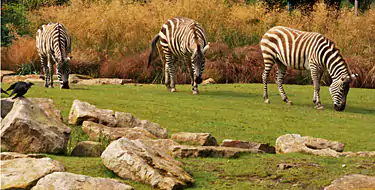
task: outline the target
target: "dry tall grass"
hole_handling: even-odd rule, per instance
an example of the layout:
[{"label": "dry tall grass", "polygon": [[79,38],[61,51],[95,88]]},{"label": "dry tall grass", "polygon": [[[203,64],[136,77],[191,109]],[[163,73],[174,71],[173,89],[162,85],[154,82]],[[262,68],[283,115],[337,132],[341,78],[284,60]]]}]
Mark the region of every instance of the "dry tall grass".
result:
[{"label": "dry tall grass", "polygon": [[[308,16],[304,16],[297,11],[291,13],[285,12],[273,12],[265,14],[264,7],[258,4],[254,5],[235,4],[229,5],[220,0],[154,0],[147,4],[126,3],[130,1],[115,0],[111,1],[101,0],[89,1],[77,0],[72,0],[69,6],[43,8],[29,13],[32,30],[36,30],[42,24],[49,22],[61,22],[69,29],[73,36],[73,64],[75,69],[79,69],[83,65],[88,63],[101,67],[97,69],[97,75],[109,77],[132,77],[140,81],[151,81],[162,71],[143,71],[144,59],[153,36],[158,33],[163,23],[169,18],[179,16],[190,17],[200,22],[206,32],[209,41],[221,44],[219,48],[224,48],[226,57],[209,56],[205,76],[217,78],[222,82],[258,82],[262,68],[260,52],[251,47],[240,47],[250,45],[257,45],[265,32],[270,28],[277,25],[288,26],[302,30],[319,32],[334,41],[341,50],[352,70],[363,74],[357,87],[374,87],[375,73],[375,46],[375,8],[373,7],[364,15],[357,17],[353,14],[353,10],[343,9],[337,18],[329,17],[324,5],[318,5],[315,12]],[[236,57],[240,50],[244,56]],[[180,82],[185,81],[186,77],[182,76]],[[156,69],[160,69],[159,65]]]}]

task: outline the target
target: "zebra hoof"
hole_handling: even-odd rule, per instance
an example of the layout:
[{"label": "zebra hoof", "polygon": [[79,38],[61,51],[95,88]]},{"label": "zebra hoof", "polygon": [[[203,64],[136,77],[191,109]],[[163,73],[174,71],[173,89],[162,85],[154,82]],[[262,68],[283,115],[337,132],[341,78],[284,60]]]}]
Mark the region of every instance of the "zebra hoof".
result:
[{"label": "zebra hoof", "polygon": [[263,103],[270,104],[270,101],[271,100],[267,99],[263,101],[265,102]]},{"label": "zebra hoof", "polygon": [[325,108],[321,105],[317,105],[313,107],[318,110],[323,110]]},{"label": "zebra hoof", "polygon": [[49,86],[49,88],[55,88],[53,86]]},{"label": "zebra hoof", "polygon": [[199,91],[193,91],[193,93],[192,91],[193,95],[199,95]]},{"label": "zebra hoof", "polygon": [[293,105],[292,101],[289,101],[285,104],[289,105]]},{"label": "zebra hoof", "polygon": [[171,88],[170,91],[171,92],[176,92],[176,89],[175,88]]}]

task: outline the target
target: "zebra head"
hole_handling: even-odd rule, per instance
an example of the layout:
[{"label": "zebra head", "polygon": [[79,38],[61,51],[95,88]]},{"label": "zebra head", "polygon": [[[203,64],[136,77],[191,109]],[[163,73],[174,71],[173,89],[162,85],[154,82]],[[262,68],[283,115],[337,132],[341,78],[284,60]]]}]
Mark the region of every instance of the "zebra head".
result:
[{"label": "zebra head", "polygon": [[69,86],[68,78],[69,80],[69,62],[71,58],[72,57],[67,57],[64,59],[59,60],[61,64],[60,63],[61,67],[60,69],[59,67],[60,73],[57,75],[61,75],[58,77],[61,77],[60,84],[60,88],[63,89],[67,89],[71,88]]},{"label": "zebra head", "polygon": [[334,103],[334,109],[337,111],[342,111],[345,109],[346,103],[346,98],[349,91],[349,86],[352,80],[350,79],[353,78],[354,80],[357,75],[352,74],[351,76],[345,75],[343,77],[335,79],[330,86],[329,90],[333,101]]},{"label": "zebra head", "polygon": [[191,57],[192,62],[191,67],[192,65],[192,70],[194,73],[194,81],[198,84],[200,84],[202,81],[202,74],[204,69],[205,59],[205,54],[206,52],[209,48],[209,42],[203,49],[197,48],[193,53]]}]

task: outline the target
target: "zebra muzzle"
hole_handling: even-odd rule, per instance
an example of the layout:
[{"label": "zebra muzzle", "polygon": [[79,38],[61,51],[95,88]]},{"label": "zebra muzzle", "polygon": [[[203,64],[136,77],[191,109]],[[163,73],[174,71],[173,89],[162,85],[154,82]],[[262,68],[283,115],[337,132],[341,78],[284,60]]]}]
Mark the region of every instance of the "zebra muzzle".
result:
[{"label": "zebra muzzle", "polygon": [[68,82],[67,80],[65,83],[64,81],[61,85],[61,89],[70,89]]}]

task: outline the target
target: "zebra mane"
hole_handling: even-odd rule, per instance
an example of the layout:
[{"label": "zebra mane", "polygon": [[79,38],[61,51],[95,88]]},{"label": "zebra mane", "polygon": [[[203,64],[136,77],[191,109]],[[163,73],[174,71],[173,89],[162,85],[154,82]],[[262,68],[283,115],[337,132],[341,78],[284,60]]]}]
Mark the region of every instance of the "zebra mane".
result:
[{"label": "zebra mane", "polygon": [[201,52],[201,49],[198,36],[197,30],[196,28],[198,27],[198,23],[194,21],[192,25],[191,26],[192,31],[193,29],[193,34],[194,42],[196,43],[197,47],[197,51]]}]

